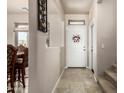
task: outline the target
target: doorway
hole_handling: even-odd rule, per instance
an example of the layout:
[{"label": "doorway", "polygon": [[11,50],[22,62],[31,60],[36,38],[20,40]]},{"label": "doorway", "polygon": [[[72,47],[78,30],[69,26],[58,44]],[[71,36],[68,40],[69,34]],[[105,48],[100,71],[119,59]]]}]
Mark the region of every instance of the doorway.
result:
[{"label": "doorway", "polygon": [[[28,85],[29,77],[29,61],[28,56],[30,51],[29,48],[29,0],[6,0],[8,1],[7,6],[7,44],[12,46],[17,50],[15,56],[15,62],[10,66],[14,69],[10,72],[13,72],[12,82],[8,83],[8,81],[11,79],[8,77],[7,79],[7,91],[10,91],[11,89],[15,92],[13,93],[28,93],[29,83]],[[7,75],[9,76],[11,75],[7,73]],[[6,67],[9,69],[9,66]],[[11,86],[9,85],[14,84]]]},{"label": "doorway", "polygon": [[93,67],[94,67],[93,64],[94,66],[93,59],[93,42],[94,44],[93,39],[93,35],[94,25],[91,25],[91,47],[90,45],[91,49],[90,52],[91,50],[91,69],[94,74],[94,70]]},{"label": "doorway", "polygon": [[67,27],[66,38],[67,48],[66,46],[67,52],[67,66],[70,67],[86,67],[87,57],[87,33],[86,29],[87,29],[85,25],[76,25],[78,24],[74,25],[75,24],[71,25],[68,25]]},{"label": "doorway", "polygon": [[90,65],[89,66],[93,73],[95,73],[96,69],[95,70],[96,66],[96,37],[95,24],[92,22],[89,27],[90,27],[89,32],[89,61]]}]

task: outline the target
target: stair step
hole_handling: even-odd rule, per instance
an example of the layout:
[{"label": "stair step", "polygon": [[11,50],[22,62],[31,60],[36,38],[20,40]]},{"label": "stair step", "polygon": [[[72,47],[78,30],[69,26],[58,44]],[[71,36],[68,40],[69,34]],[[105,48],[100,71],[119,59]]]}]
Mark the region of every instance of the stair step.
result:
[{"label": "stair step", "polygon": [[117,64],[113,64],[112,67],[112,68],[116,73],[117,71]]},{"label": "stair step", "polygon": [[117,73],[110,69],[111,70],[106,70],[105,72],[105,76],[107,80],[109,80],[113,85],[117,87]]},{"label": "stair step", "polygon": [[98,78],[98,82],[101,87],[102,88],[104,93],[117,93],[117,89],[115,87],[110,81],[106,80],[106,78],[102,76],[101,76]]}]

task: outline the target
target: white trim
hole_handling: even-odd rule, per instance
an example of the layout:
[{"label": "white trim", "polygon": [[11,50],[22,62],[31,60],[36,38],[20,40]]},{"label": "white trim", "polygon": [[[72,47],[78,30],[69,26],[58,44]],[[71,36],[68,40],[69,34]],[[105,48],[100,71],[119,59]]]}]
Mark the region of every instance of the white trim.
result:
[{"label": "white trim", "polygon": [[90,69],[90,67],[86,66],[87,69]]},{"label": "white trim", "polygon": [[66,65],[65,68],[66,69],[69,67]]},{"label": "white trim", "polygon": [[90,38],[91,40],[91,26],[94,25],[95,26],[96,25],[95,22],[95,18],[94,18],[90,20],[88,27],[89,32],[88,35],[88,58],[89,64],[89,68],[92,69],[91,65],[92,67],[91,63],[92,65],[90,57],[91,50],[89,49],[91,49],[90,44],[91,46],[90,42],[91,44]]},{"label": "white trim", "polygon": [[95,82],[97,82],[97,78],[96,78],[95,74],[93,74]]},{"label": "white trim", "polygon": [[62,72],[55,84],[55,86],[53,88],[51,93],[54,93],[58,84],[59,84],[59,82],[66,68],[67,67],[65,67]]}]

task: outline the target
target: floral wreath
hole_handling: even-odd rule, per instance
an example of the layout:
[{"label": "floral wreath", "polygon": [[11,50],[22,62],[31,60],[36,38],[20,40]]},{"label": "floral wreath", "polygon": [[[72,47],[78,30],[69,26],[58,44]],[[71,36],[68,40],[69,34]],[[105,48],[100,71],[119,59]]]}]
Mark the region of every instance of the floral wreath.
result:
[{"label": "floral wreath", "polygon": [[78,35],[73,35],[72,40],[75,42],[79,42],[80,40],[80,36]]}]

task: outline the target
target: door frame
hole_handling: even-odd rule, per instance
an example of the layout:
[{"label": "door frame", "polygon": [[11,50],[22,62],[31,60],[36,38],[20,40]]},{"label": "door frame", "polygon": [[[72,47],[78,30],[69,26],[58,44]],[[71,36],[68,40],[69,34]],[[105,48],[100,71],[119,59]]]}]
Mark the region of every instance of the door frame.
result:
[{"label": "door frame", "polygon": [[[89,48],[88,49],[89,51],[88,51],[88,56],[89,57],[88,60],[89,60],[89,65],[88,66],[89,69],[93,69],[95,71],[95,73],[97,73],[97,60],[96,60],[97,56],[96,56],[97,54],[96,53],[97,53],[96,51],[97,51],[97,35],[96,35],[97,33],[96,33],[96,21],[95,21],[95,18],[92,19],[89,24],[89,31],[88,32],[89,32],[88,37],[89,40],[88,41],[89,41],[88,46]],[[93,35],[93,38],[95,38],[95,41],[93,41],[93,44],[94,46],[93,46],[93,52],[92,52],[93,53],[93,58],[91,59],[91,31],[92,29],[91,29],[92,26],[94,26],[95,31],[92,32]],[[92,61],[91,61],[92,60]],[[93,66],[93,67],[92,67]]]}]

